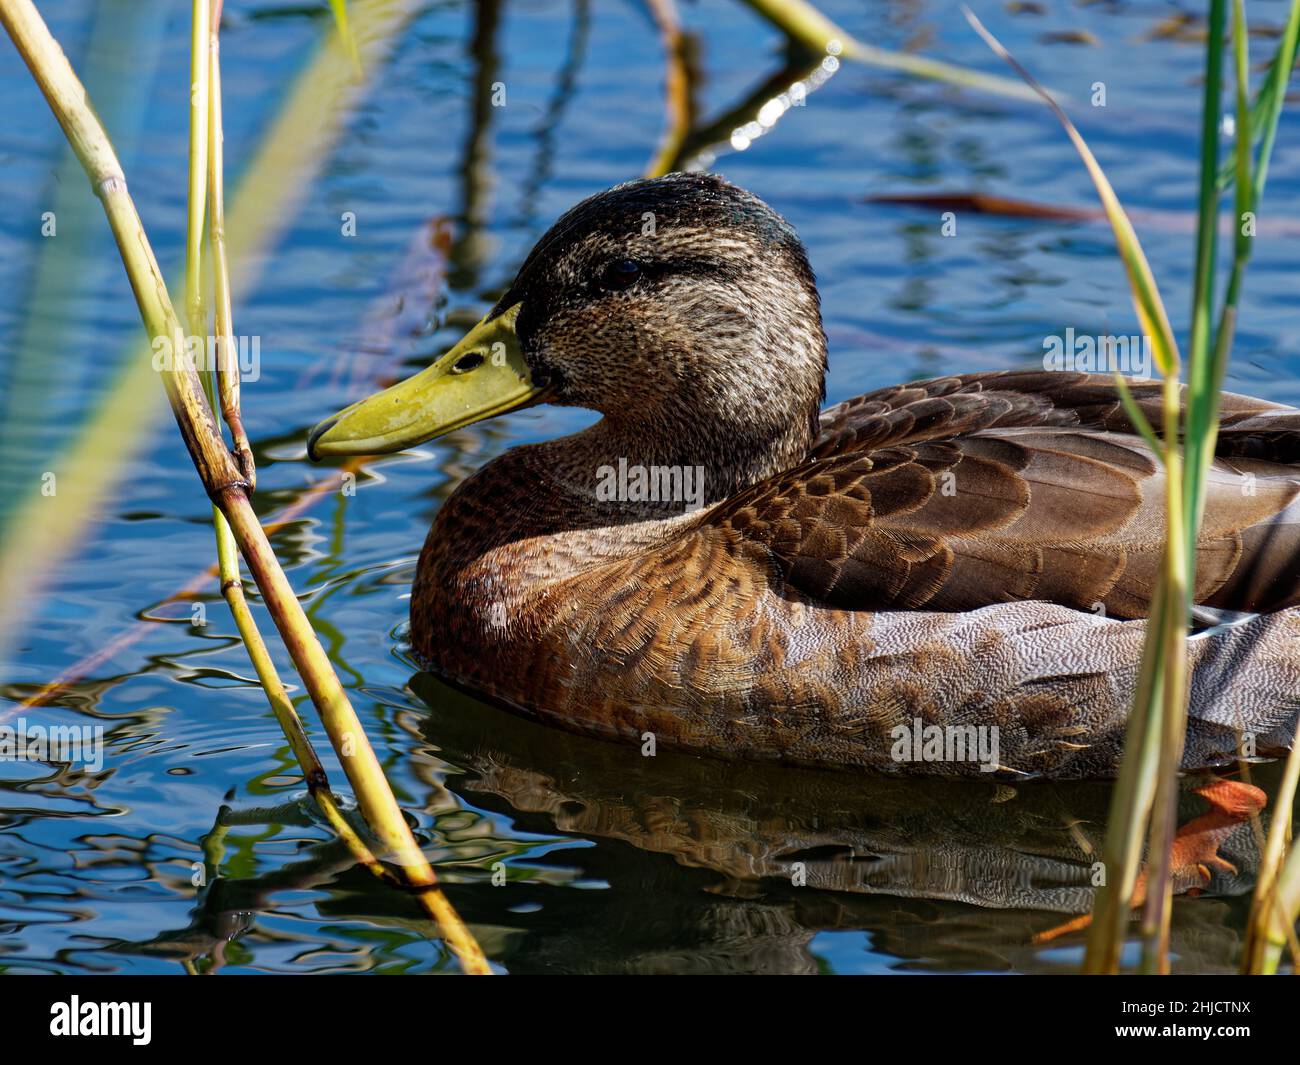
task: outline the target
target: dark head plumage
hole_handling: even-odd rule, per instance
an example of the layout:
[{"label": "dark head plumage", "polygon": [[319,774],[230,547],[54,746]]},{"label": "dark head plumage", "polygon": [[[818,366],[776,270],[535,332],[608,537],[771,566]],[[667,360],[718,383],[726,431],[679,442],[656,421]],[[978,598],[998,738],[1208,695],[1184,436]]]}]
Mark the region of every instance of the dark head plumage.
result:
[{"label": "dark head plumage", "polygon": [[615,241],[637,234],[655,236],[661,228],[702,228],[724,232],[745,234],[753,238],[757,247],[787,256],[805,284],[814,281],[804,249],[793,227],[758,197],[712,173],[690,172],[628,181],[590,196],[562,214],[526,257],[507,299],[546,277],[546,267],[570,254],[581,242],[599,234]]},{"label": "dark head plumage", "polygon": [[624,183],[589,197],[562,215],[531,251],[494,314],[520,304],[517,333],[534,378],[555,385],[555,402],[599,410],[613,426],[627,426],[629,439],[644,441],[655,457],[710,463],[720,471],[709,487],[720,494],[799,459],[811,442],[823,392],[826,352],[814,275],[795,229],[758,197],[711,174],[683,173]]}]

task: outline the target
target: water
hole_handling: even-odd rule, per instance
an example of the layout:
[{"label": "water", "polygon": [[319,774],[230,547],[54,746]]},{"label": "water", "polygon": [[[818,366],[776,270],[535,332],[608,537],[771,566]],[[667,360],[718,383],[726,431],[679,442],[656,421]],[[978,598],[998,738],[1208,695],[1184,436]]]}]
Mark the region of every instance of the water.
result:
[{"label": "water", "polygon": [[[450,971],[456,967],[404,899],[356,868],[304,801],[304,787],[206,569],[213,557],[208,508],[150,373],[122,388],[119,418],[82,468],[57,457],[114,387],[140,326],[104,224],[27,73],[8,42],[0,46],[5,121],[0,133],[0,365],[4,373],[4,511],[9,512],[54,471],[66,505],[111,482],[96,515],[25,609],[3,673],[3,719],[104,728],[103,766],[0,762],[0,967],[9,972],[181,972],[183,963],[230,972]],[[310,496],[272,538],[452,899],[498,967],[510,971],[1066,971],[1079,963],[1079,939],[1039,948],[1029,938],[1077,911],[1110,796],[1106,785],[908,784],[637,753],[530,725],[417,675],[403,652],[407,591],[423,536],[440,502],[464,476],[507,447],[571,432],[591,415],[542,407],[359,469],[355,493]],[[258,455],[258,511],[270,521],[331,474],[303,459],[305,429],[346,402],[428,361],[486,309],[547,223],[578,198],[642,171],[664,131],[663,56],[656,29],[639,3],[392,3],[399,27],[316,169],[307,150],[288,149],[269,186],[285,203],[249,230],[257,250],[235,331],[261,340],[260,379],[245,386],[245,419]],[[1077,208],[1094,204],[1088,178],[1053,119],[1040,108],[849,64],[745,151],[719,145],[713,167],[767,199],[799,228],[819,276],[831,346],[830,401],[910,377],[1038,364],[1050,335],[1139,333],[1107,228],[1094,224],[960,214],[956,236],[942,237],[938,209],[872,204],[868,196],[981,191]],[[1141,217],[1144,242],[1177,322],[1188,306],[1201,44],[1152,33],[1171,8],[1118,2],[1015,15],[981,4],[986,21],[1068,104],[1127,204]],[[41,7],[104,114],[165,273],[174,277],[183,244],[187,5],[161,0],[46,0]],[[1299,403],[1295,230],[1300,224],[1300,127],[1292,113],[1279,135],[1260,232],[1250,273],[1228,388]],[[231,1],[224,38],[228,170],[235,185],[330,23],[326,5]],[[681,11],[699,43],[701,117],[724,113],[784,66],[779,38],[741,4],[704,0]],[[860,39],[1003,73],[952,4],[830,2],[823,9]],[[1224,850],[1242,872],[1174,905],[1175,967],[1196,971],[1231,968],[1250,884],[1250,844],[1236,838]],[[19,704],[68,670],[74,678],[42,708]],[[1284,5],[1256,0],[1253,25],[1278,25]],[[411,252],[431,225],[450,257]],[[1091,32],[1098,45],[1048,43],[1050,33]],[[58,236],[41,236],[42,212],[53,210]],[[487,105],[494,82],[505,85],[505,107]],[[1106,107],[1090,106],[1095,82],[1105,83]],[[791,884],[792,862],[803,862],[808,884]]]}]

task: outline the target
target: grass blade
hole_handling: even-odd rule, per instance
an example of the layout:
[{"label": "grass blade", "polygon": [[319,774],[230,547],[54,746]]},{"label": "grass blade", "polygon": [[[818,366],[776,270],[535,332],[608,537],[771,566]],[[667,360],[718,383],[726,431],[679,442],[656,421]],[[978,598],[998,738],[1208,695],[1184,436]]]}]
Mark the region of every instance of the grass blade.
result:
[{"label": "grass blade", "polygon": [[[1163,377],[1164,443],[1158,442],[1144,418],[1133,423],[1149,442],[1157,443],[1165,464],[1167,523],[1166,548],[1147,626],[1144,654],[1103,853],[1107,882],[1097,895],[1084,966],[1088,972],[1116,972],[1139,871],[1143,828],[1149,818],[1152,829],[1149,880],[1157,889],[1147,893],[1146,920],[1148,964],[1159,968],[1161,960],[1151,961],[1167,938],[1169,810],[1176,795],[1176,775],[1185,727],[1188,554],[1183,521],[1183,467],[1179,439],[1180,420],[1179,353],[1164,305],[1140,241],[1101,166],[1065,112],[964,4],[964,15],[984,41],[1034,89],[1061,122],[1087,168],[1113,230],[1140,322],[1151,340],[1156,364]],[[1138,413],[1130,395],[1121,387],[1120,398],[1131,413]]]}]

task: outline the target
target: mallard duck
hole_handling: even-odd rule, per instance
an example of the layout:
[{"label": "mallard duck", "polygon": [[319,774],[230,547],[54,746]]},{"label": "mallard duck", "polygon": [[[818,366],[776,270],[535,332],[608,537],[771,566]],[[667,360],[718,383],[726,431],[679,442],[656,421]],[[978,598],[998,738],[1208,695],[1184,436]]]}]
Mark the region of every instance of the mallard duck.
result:
[{"label": "mallard duck", "polygon": [[[543,402],[594,409],[602,420],[567,438],[511,449],[468,478],[441,507],[420,557],[410,603],[415,652],[452,683],[571,730],[745,758],[918,773],[1080,777],[1116,771],[1163,537],[1163,468],[1127,420],[1109,376],[1041,370],[964,374],[886,388],[821,410],[828,356],[813,271],[796,231],[758,197],[706,173],[621,183],[574,206],[537,243],[503,297],[464,339],[425,370],[317,425],[308,438],[311,457],[399,451],[504,412]],[[1289,746],[1300,696],[1300,470],[1300,410],[1225,393],[1216,461],[1210,473],[1194,596],[1210,626],[1188,642],[1193,671],[1185,769],[1235,763],[1243,733],[1260,756]],[[1134,382],[1136,401],[1156,418],[1159,384]]]}]

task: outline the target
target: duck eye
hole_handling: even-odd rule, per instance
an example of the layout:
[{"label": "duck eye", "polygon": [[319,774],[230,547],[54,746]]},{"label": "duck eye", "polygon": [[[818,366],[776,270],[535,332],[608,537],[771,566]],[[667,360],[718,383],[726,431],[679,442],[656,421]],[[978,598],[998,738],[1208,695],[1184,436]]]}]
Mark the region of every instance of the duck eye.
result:
[{"label": "duck eye", "polygon": [[604,287],[613,290],[627,289],[641,274],[641,265],[629,258],[612,263],[604,269],[601,280]]},{"label": "duck eye", "polygon": [[476,368],[484,362],[484,356],[478,352],[469,352],[456,361],[453,365],[451,373],[458,374],[467,372]]}]

